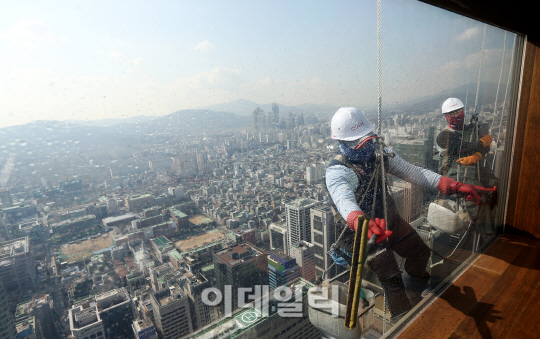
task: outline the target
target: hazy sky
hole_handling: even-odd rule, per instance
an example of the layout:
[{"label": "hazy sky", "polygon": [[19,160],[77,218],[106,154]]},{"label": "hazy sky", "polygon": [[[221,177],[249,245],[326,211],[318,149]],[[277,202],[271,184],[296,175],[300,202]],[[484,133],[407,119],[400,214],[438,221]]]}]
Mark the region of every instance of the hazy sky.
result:
[{"label": "hazy sky", "polygon": [[[376,0],[338,1],[51,1],[20,1],[3,2],[0,18],[0,127],[37,120],[96,119],[142,115],[163,115],[178,110],[244,99],[252,100],[261,104],[276,102],[288,105],[308,103],[363,106],[376,104]],[[383,103],[396,103],[477,80],[483,24],[413,0],[383,0],[382,12],[383,84]],[[500,74],[504,31],[488,26],[483,80],[497,82]],[[504,83],[510,62],[513,34],[508,34],[506,45]]]}]

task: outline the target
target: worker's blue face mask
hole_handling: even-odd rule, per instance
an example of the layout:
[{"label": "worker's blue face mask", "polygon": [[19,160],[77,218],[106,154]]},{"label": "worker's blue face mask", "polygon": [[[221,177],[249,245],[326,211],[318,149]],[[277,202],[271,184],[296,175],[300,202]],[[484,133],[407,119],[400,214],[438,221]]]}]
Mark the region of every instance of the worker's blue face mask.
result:
[{"label": "worker's blue face mask", "polygon": [[345,144],[340,142],[339,145],[339,150],[350,162],[359,164],[362,163],[366,163],[373,160],[374,156],[374,150],[375,148],[374,139],[370,139],[365,142],[362,148],[353,149]]}]

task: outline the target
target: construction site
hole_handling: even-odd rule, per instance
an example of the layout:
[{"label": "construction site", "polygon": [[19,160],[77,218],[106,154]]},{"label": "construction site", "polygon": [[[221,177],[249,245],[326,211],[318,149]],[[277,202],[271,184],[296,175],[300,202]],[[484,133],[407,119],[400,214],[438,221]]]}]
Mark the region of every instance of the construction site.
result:
[{"label": "construction site", "polygon": [[36,287],[35,279],[36,275],[35,262],[30,250],[30,244],[28,236],[0,243],[0,278],[5,290],[10,291],[10,295],[14,297],[19,296],[23,296],[35,292]]}]

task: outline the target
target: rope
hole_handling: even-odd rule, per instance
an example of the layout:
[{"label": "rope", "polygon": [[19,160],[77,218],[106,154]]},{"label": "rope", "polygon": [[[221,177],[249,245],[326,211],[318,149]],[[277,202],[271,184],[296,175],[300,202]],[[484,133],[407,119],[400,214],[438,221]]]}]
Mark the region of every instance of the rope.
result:
[{"label": "rope", "polygon": [[381,0],[378,0],[377,3],[377,79],[378,101],[378,133],[380,137],[382,129],[381,119],[382,94],[382,74],[381,69],[382,69],[381,65],[382,61],[381,40]]},{"label": "rope", "polygon": [[[483,59],[485,47],[487,24],[484,24],[483,36],[481,52],[480,59],[479,69],[477,81],[476,95],[475,102],[475,106],[473,116],[471,120],[475,125],[475,132],[471,133],[469,142],[472,142],[473,138],[473,134],[478,140],[478,106],[479,92],[481,75],[482,71]],[[477,179],[480,180],[480,175],[479,164],[477,161],[476,165],[477,175]],[[464,173],[464,180],[466,180],[468,167],[466,167]]]},{"label": "rope", "polygon": [[[504,60],[506,47],[506,40],[507,32],[505,31],[503,43],[503,51],[501,63],[501,68],[498,82],[495,100],[494,107],[494,116],[496,115],[497,109],[497,105],[498,97],[502,76],[504,64]],[[485,158],[484,163],[485,165],[485,163],[486,159]],[[501,113],[502,115],[502,110]]]},{"label": "rope", "polygon": [[[498,133],[496,143],[497,147],[500,139],[500,138],[504,108],[510,83],[511,70],[512,70],[514,59],[514,54],[516,53],[512,53],[509,72],[508,71],[508,76],[506,86],[504,99],[502,104],[501,106],[500,123],[499,121]],[[494,170],[494,167],[497,154],[497,151],[495,150],[493,161],[491,169]],[[513,50],[515,49],[516,35],[514,35]]]}]

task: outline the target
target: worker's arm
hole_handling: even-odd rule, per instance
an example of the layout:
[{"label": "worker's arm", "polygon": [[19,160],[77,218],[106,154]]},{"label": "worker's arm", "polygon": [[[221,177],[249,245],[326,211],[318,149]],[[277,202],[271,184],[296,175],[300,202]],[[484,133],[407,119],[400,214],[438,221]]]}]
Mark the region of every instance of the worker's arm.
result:
[{"label": "worker's arm", "polygon": [[462,133],[458,131],[454,132],[447,130],[443,130],[437,137],[436,141],[438,146],[444,149],[447,149],[450,154],[454,154],[459,157],[465,157],[473,154],[478,152],[483,156],[489,152],[489,145],[491,144],[492,138],[490,135],[483,135],[479,140],[475,140],[471,142],[466,140],[462,140]]},{"label": "worker's arm", "polygon": [[[337,208],[339,213],[346,219],[349,225],[349,219],[353,220],[357,216],[364,212],[362,212],[355,199],[355,193],[359,184],[357,176],[352,169],[342,165],[335,165],[327,168],[326,173],[326,185],[333,201]],[[353,228],[351,224],[349,227]]]},{"label": "worker's arm", "polygon": [[442,176],[429,170],[411,164],[402,159],[397,153],[390,151],[394,156],[389,158],[389,173],[401,179],[421,187],[426,191],[437,192],[438,188],[437,186],[439,181]]}]

